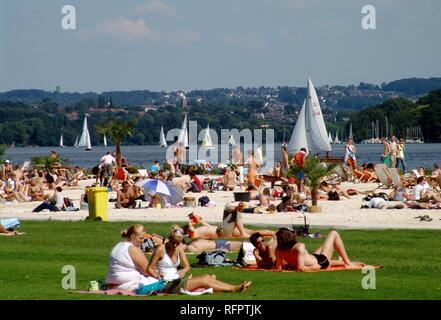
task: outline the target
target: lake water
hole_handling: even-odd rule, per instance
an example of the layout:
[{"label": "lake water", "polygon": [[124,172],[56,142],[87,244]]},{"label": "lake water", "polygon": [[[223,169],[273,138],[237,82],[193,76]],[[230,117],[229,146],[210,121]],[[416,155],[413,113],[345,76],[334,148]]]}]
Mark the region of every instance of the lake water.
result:
[{"label": "lake water", "polygon": [[[25,161],[31,160],[32,157],[48,155],[52,149],[59,153],[62,159],[66,159],[68,165],[78,165],[85,168],[91,168],[96,165],[101,157],[108,151],[114,151],[114,147],[104,147],[95,147],[90,151],[85,151],[81,148],[76,149],[72,147],[61,148],[57,147],[37,147],[31,148],[27,147],[23,148],[19,147],[15,148],[11,148],[6,151],[5,159],[9,159],[15,164],[19,164]],[[441,163],[441,144],[407,144],[405,151],[406,168],[431,167],[433,163]],[[165,159],[166,149],[158,146],[122,146],[122,153],[128,160],[130,165],[134,165],[144,167],[150,167],[153,161],[158,160],[162,162]],[[357,151],[357,163],[369,162],[378,163],[383,148],[381,144],[361,144],[356,145]],[[331,156],[343,156],[344,145],[332,145],[332,149]],[[280,160],[280,154],[281,144],[276,144],[274,148],[275,152],[274,157],[276,161]]]}]

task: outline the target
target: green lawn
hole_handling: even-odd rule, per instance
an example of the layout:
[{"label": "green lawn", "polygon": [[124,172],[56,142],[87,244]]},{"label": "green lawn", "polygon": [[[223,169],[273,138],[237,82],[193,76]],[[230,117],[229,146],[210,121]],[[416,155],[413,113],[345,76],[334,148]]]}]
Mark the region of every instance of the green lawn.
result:
[{"label": "green lawn", "polygon": [[[441,255],[439,254],[441,245],[441,231],[385,230],[380,231],[348,230],[340,230],[350,257],[374,265],[384,265],[384,269],[376,269],[376,290],[364,290],[361,285],[362,279],[365,275],[358,271],[345,271],[310,273],[284,273],[253,271],[242,271],[226,267],[208,268],[193,268],[192,274],[215,273],[219,279],[234,283],[238,283],[244,280],[252,280],[253,284],[248,292],[205,295],[198,297],[181,296],[147,297],[141,299],[316,299],[441,299]],[[101,223],[89,222],[23,221],[21,230],[27,232],[23,237],[0,237],[0,299],[140,299],[135,297],[121,297],[71,293],[61,288],[61,281],[65,275],[60,271],[64,265],[71,265],[76,268],[77,290],[86,290],[90,280],[104,278],[107,270],[107,260],[111,249],[120,240],[119,231],[129,226],[132,222],[115,222]],[[166,235],[172,223],[145,223],[146,230]],[[302,239],[310,251],[318,247],[322,239]],[[190,262],[194,261],[196,255],[190,255]]]}]

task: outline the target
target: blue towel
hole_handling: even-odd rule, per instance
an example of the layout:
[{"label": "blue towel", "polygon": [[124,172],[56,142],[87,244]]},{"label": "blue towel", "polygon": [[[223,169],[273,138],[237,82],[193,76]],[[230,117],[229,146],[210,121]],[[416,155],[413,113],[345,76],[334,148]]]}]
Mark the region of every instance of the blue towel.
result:
[{"label": "blue towel", "polygon": [[20,226],[20,222],[19,220],[15,218],[10,218],[12,219],[6,219],[0,220],[0,224],[6,229],[15,228],[19,228]]},{"label": "blue towel", "polygon": [[160,292],[166,288],[167,284],[168,283],[164,280],[162,279],[154,283],[148,285],[142,286],[134,291],[136,292],[134,293],[141,295],[147,295],[151,293],[152,291],[159,292]]}]

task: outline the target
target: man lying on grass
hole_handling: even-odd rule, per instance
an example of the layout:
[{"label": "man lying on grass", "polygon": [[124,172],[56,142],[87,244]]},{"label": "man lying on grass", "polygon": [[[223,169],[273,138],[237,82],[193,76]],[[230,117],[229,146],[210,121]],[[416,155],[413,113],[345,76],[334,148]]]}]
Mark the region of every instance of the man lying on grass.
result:
[{"label": "man lying on grass", "polygon": [[[341,238],[337,231],[331,231],[326,238],[322,246],[315,250],[313,254],[309,254],[306,249],[304,244],[297,242],[296,233],[286,228],[280,228],[276,234],[277,239],[276,258],[276,269],[281,271],[284,266],[283,262],[286,261],[288,266],[300,271],[312,271],[322,269],[326,269],[330,266],[344,266],[348,269],[358,268],[366,264],[359,262],[351,261],[348,256]],[[339,255],[339,260],[332,260],[332,256],[335,249]]]}]

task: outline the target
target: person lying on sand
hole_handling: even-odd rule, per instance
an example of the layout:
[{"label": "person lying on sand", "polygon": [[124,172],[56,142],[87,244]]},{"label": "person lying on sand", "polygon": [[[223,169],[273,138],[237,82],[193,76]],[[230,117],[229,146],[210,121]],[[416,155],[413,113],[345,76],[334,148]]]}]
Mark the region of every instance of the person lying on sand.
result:
[{"label": "person lying on sand", "polygon": [[[222,225],[217,226],[211,225],[200,218],[198,222],[203,226],[195,227],[189,216],[189,223],[183,226],[182,227],[185,233],[189,235],[190,238],[206,238],[229,237],[249,237],[253,233],[257,231],[255,230],[248,229],[244,227],[242,219],[242,211],[244,207],[244,203],[239,203],[239,205],[233,209],[226,208],[224,211],[224,216]],[[263,236],[271,236],[275,233],[269,230],[258,230]]]},{"label": "person lying on sand", "polygon": [[[326,238],[322,246],[315,250],[313,254],[308,253],[303,243],[297,242],[296,233],[286,228],[280,228],[276,233],[277,242],[276,255],[276,269],[281,271],[285,261],[288,265],[288,266],[300,271],[311,271],[323,269],[326,269],[330,266],[344,266],[348,269],[358,268],[358,267],[366,265],[360,262],[351,261],[346,252],[342,239],[337,231],[331,231]],[[334,250],[338,252],[339,257],[337,261],[332,259]]]}]

